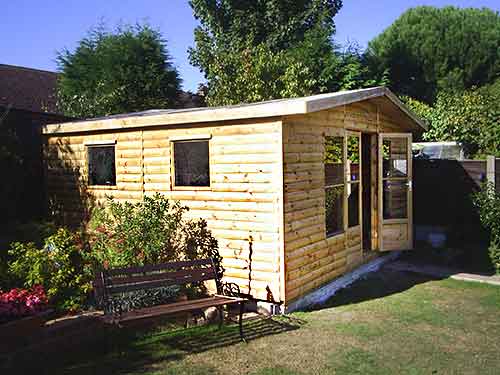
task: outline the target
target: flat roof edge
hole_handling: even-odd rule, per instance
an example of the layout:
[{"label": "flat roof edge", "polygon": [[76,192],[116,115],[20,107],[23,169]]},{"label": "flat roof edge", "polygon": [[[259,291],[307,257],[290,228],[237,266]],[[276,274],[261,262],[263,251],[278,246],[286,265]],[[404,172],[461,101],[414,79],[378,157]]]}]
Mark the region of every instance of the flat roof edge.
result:
[{"label": "flat roof edge", "polygon": [[45,125],[41,130],[44,135],[49,135],[100,131],[123,130],[146,127],[168,126],[215,122],[278,117],[311,113],[378,97],[385,96],[410,118],[414,122],[422,128],[427,129],[426,125],[387,88],[380,86],[378,87],[299,98],[286,99],[229,107],[207,108],[173,112],[166,111],[162,113],[141,115],[133,114],[121,116]]}]

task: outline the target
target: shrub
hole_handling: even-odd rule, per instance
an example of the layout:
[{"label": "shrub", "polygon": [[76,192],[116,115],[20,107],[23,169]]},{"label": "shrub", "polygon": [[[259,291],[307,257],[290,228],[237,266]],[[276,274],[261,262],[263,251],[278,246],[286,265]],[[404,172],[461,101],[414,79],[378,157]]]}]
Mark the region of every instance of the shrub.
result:
[{"label": "shrub", "polygon": [[[221,277],[223,270],[221,266],[217,240],[213,237],[204,220],[189,220],[183,216],[189,208],[181,206],[179,202],[170,202],[162,195],[156,194],[151,197],[145,197],[143,201],[134,204],[129,202],[118,202],[109,197],[106,206],[95,208],[88,227],[89,259],[95,269],[123,267],[186,260],[192,260],[212,257],[218,266]],[[113,296],[103,308],[108,311],[115,312],[163,303],[176,297],[181,293],[189,295],[198,295],[206,292],[202,282],[194,285],[163,287],[148,290],[123,293]]]},{"label": "shrub", "polygon": [[500,239],[496,239],[490,243],[489,250],[489,254],[492,264],[495,269],[497,274],[500,274]]},{"label": "shrub", "polygon": [[38,247],[34,242],[24,243],[16,242],[12,244],[9,253],[13,260],[9,262],[9,273],[27,288],[40,284],[45,288],[49,302],[58,309],[65,310],[77,310],[85,300],[89,290],[91,274],[85,265],[81,250],[82,249],[80,236],[64,228],[60,228],[52,235],[46,238],[43,247]]},{"label": "shrub", "polygon": [[110,197],[106,206],[95,209],[89,225],[88,234],[92,260],[96,268],[121,267],[185,260],[191,260],[212,257],[220,265],[220,259],[217,241],[208,229],[205,220],[187,220],[184,215],[188,208],[181,206],[179,202],[171,203],[163,196],[158,193],[151,197],[145,197],[143,201],[138,203],[118,202]]},{"label": "shrub", "polygon": [[44,310],[47,308],[48,300],[44,288],[40,285],[36,285],[29,290],[16,288],[4,293],[0,292],[0,323],[9,321],[35,314]]},{"label": "shrub", "polygon": [[497,273],[500,274],[500,194],[497,192],[492,184],[486,184],[482,190],[473,196],[473,200],[479,211],[480,218],[482,225],[488,229],[490,233],[490,239],[489,254],[493,265]]}]

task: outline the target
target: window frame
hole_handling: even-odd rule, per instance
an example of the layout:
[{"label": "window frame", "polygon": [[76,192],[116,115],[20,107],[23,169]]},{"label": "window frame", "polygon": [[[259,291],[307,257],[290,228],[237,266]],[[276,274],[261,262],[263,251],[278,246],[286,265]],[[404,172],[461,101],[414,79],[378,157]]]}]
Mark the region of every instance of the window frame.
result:
[{"label": "window frame", "polygon": [[[347,195],[346,182],[346,168],[347,152],[345,132],[343,131],[329,134],[325,134],[324,139],[324,145],[326,145],[326,138],[342,138],[343,152],[342,158],[343,168],[342,167],[343,175],[343,184],[337,184],[327,185],[326,180],[324,185],[325,203],[325,233],[326,239],[333,238],[346,232],[347,209],[346,202]],[[343,201],[342,224],[343,224],[341,229],[328,233],[326,226],[326,193],[327,189],[335,188],[335,187],[343,186]],[[328,163],[323,162],[324,166]]]},{"label": "window frame", "polygon": [[[362,135],[361,131],[355,131],[343,129],[337,129],[324,134],[324,143],[326,146],[326,138],[331,137],[335,137],[342,138],[343,150],[343,184],[326,185],[326,180],[324,186],[325,198],[325,235],[327,240],[346,233],[353,230],[362,230],[362,147],[361,145]],[[343,186],[343,228],[330,233],[327,232],[326,223],[326,190],[337,186]],[[350,181],[350,173],[348,163],[348,137],[358,137],[359,153],[359,178],[355,181]],[[354,184],[358,184],[358,224],[353,226],[349,226],[349,213],[348,188]]]},{"label": "window frame", "polygon": [[[94,190],[103,189],[117,189],[117,168],[116,145],[116,140],[106,140],[104,141],[100,141],[84,142],[86,161],[86,166],[85,164],[86,172],[86,181],[88,189],[96,189]],[[115,180],[113,185],[98,185],[90,183],[90,165],[89,150],[92,148],[98,148],[100,147],[113,147],[114,155],[114,172]]]},{"label": "window frame", "polygon": [[[212,191],[212,183],[211,179],[212,173],[211,168],[212,164],[211,151],[211,135],[193,135],[186,137],[169,137],[170,153],[170,176],[171,190],[184,191]],[[176,142],[207,142],[208,148],[208,165],[209,177],[208,186],[180,186],[176,185],[175,170],[175,156],[174,147]]]},{"label": "window frame", "polygon": [[[362,218],[362,154],[362,147],[361,143],[362,139],[362,135],[361,132],[355,131],[346,130],[345,133],[346,162],[345,166],[346,196],[344,204],[345,204],[347,213],[346,230],[352,230],[357,228],[361,228]],[[348,140],[350,137],[354,137],[358,138],[358,151],[359,157],[358,170],[359,178],[355,181],[351,181],[351,172],[348,165],[348,149],[347,151]],[[355,184],[359,185],[358,186],[358,225],[349,226],[349,210],[348,201],[349,197],[348,193],[350,185],[351,186]]]}]

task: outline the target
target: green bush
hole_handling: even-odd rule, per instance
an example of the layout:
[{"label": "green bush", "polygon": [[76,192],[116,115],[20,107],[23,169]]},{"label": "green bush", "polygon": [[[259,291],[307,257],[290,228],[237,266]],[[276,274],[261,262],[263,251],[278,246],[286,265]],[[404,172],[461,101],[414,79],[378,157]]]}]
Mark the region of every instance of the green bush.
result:
[{"label": "green bush", "polygon": [[482,190],[473,196],[473,201],[478,208],[481,222],[490,232],[490,239],[489,254],[493,265],[497,273],[500,274],[500,194],[497,192],[492,184],[486,184]]},{"label": "green bush", "polygon": [[212,257],[220,264],[217,241],[208,229],[205,220],[189,220],[184,218],[184,214],[188,209],[177,202],[171,203],[163,195],[157,194],[151,197],[145,197],[143,201],[138,203],[119,202],[109,197],[107,205],[95,209],[88,228],[88,240],[90,247],[90,257],[96,268],[110,268],[149,264],[183,260],[191,260]]},{"label": "green bush", "polygon": [[[152,197],[145,197],[143,201],[135,204],[117,202],[110,198],[107,205],[95,209],[85,234],[74,233],[64,228],[55,229],[52,225],[31,226],[33,232],[18,236],[25,242],[12,242],[8,254],[8,260],[3,270],[0,263],[0,279],[8,280],[14,286],[22,286],[29,288],[40,283],[46,291],[50,304],[60,310],[77,310],[87,301],[95,271],[105,268],[123,267],[183,260],[192,260],[212,257],[218,266],[221,276],[223,271],[221,265],[217,242],[208,229],[205,220],[190,220],[183,217],[188,208],[182,206],[177,202],[172,203],[158,193]],[[203,284],[184,287],[169,287],[118,295],[105,308],[112,311],[121,311],[153,304],[174,298],[181,292],[190,295],[204,292]]]},{"label": "green bush", "polygon": [[495,269],[497,274],[500,274],[500,242],[498,238],[490,243],[489,250],[489,255],[492,263]]},{"label": "green bush", "polygon": [[64,228],[60,228],[52,235],[46,238],[43,246],[39,247],[33,242],[22,243],[18,242],[12,243],[9,252],[11,259],[8,265],[8,272],[17,282],[28,288],[38,284],[42,285],[46,291],[50,304],[61,310],[77,310],[85,300],[90,290],[91,271],[85,264],[81,250],[83,246],[79,235],[75,234]]}]

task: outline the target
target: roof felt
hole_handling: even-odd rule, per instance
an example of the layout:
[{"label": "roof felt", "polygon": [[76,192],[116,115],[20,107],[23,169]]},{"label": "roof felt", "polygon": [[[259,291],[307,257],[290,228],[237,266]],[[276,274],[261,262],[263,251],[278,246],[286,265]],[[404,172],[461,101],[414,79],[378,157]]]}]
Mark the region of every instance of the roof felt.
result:
[{"label": "roof felt", "polygon": [[45,134],[77,132],[97,130],[108,130],[150,126],[166,125],[171,126],[190,123],[233,120],[249,118],[259,118],[302,114],[306,114],[366,100],[384,97],[393,104],[401,111],[419,128],[425,128],[425,126],[417,116],[410,110],[388,89],[384,87],[371,88],[336,92],[298,98],[272,100],[268,101],[227,106],[178,109],[155,109],[146,111],[114,115],[60,124],[47,125],[44,130]]},{"label": "roof felt", "polygon": [[33,112],[58,113],[56,106],[56,92],[57,74],[58,73],[10,65],[0,64],[0,107],[6,107]]}]

